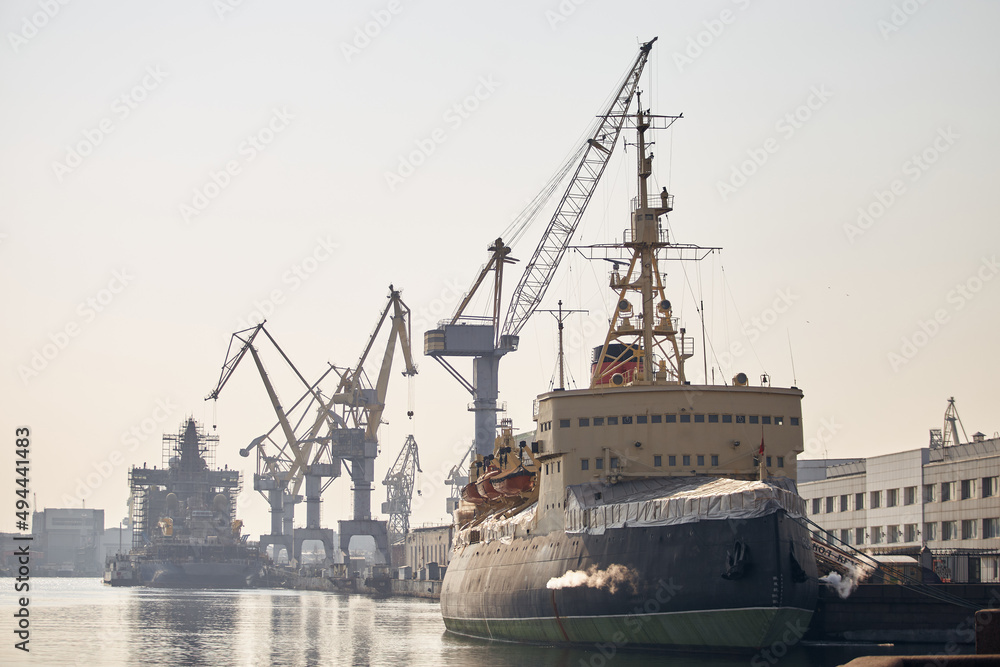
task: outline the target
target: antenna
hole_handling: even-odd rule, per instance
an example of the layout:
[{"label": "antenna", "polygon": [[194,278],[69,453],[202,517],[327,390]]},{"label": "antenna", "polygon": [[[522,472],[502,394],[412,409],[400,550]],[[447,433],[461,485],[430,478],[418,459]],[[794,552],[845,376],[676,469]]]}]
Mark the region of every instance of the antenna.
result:
[{"label": "antenna", "polygon": [[558,310],[543,310],[539,312],[549,312],[557,319],[558,325],[558,340],[559,390],[565,390],[564,373],[564,350],[563,339],[564,321],[569,314],[576,313],[587,313],[590,311],[584,310],[564,310],[562,306],[563,302],[559,299],[558,304]]},{"label": "antenna", "polygon": [[788,341],[789,351],[790,358],[793,376],[793,386],[797,386],[797,381],[793,355],[792,352],[792,348],[790,340],[790,332],[786,326],[786,336]]}]

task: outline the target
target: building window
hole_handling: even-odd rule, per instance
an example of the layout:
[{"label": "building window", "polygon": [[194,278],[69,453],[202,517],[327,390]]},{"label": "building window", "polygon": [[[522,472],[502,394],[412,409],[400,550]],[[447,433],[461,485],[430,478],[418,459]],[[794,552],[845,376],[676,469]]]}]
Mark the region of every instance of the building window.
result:
[{"label": "building window", "polygon": [[722,423],[732,423],[733,421],[733,416],[730,414],[723,414],[722,417]]},{"label": "building window", "polygon": [[797,417],[790,417],[790,425],[793,426],[799,426],[800,424],[800,419]]},{"label": "building window", "polygon": [[662,415],[656,414],[655,415],[651,415],[651,423],[662,423]]},{"label": "building window", "polygon": [[636,423],[639,424],[645,424],[649,421],[647,415],[637,415],[636,418]]},{"label": "building window", "polygon": [[887,489],[886,507],[896,507],[898,504],[898,489]]},{"label": "building window", "polygon": [[917,488],[916,486],[904,487],[904,505],[912,505],[916,503]]},{"label": "building window", "polygon": [[589,470],[589,459],[581,459],[581,470],[585,470],[583,471]]},{"label": "building window", "polygon": [[599,470],[603,469],[604,467],[604,459],[602,458],[596,458],[595,461],[595,468]]},{"label": "building window", "polygon": [[607,423],[609,426],[612,425],[618,425],[618,417],[616,416],[611,416],[607,417]]},{"label": "building window", "polygon": [[777,425],[782,425],[783,423],[783,419],[785,419],[781,416],[777,416],[775,417],[774,418],[774,424]]},{"label": "building window", "polygon": [[863,545],[865,542],[865,529],[862,527],[858,528],[855,528],[855,539],[854,541],[855,545]]},{"label": "building window", "polygon": [[593,425],[596,426],[603,426],[604,424],[604,417],[594,417],[593,420]]},{"label": "building window", "polygon": [[704,466],[705,464],[705,460],[704,455],[697,455],[697,465],[700,466]]},{"label": "building window", "polygon": [[941,501],[945,502],[953,500],[955,497],[955,482],[946,482],[941,484]]},{"label": "building window", "polygon": [[917,524],[904,524],[904,542],[914,542],[918,540],[917,531]]},{"label": "building window", "polygon": [[983,538],[987,539],[992,538],[1000,537],[1000,519],[996,518],[983,519]]},{"label": "building window", "polygon": [[876,509],[881,507],[882,493],[881,491],[871,491],[870,494],[870,509]]},{"label": "building window", "polygon": [[694,417],[694,421],[697,423],[704,423],[705,421],[705,415],[703,414],[695,414]]},{"label": "building window", "polygon": [[825,498],[825,513],[833,513],[834,509],[834,496],[830,496]]},{"label": "building window", "polygon": [[755,415],[750,415],[749,418],[749,423],[752,424],[758,424],[759,422],[759,417]]},{"label": "building window", "polygon": [[840,529],[840,539],[842,543],[846,544],[850,544],[850,529]]},{"label": "building window", "polygon": [[988,477],[982,478],[982,498],[994,497],[998,495],[998,479],[997,475],[992,477]]},{"label": "building window", "polygon": [[680,417],[680,422],[683,423],[690,423],[691,421],[691,415],[689,414],[681,414]]},{"label": "building window", "polygon": [[770,455],[769,454],[766,458],[765,462],[765,466],[769,468],[772,464],[772,459]]},{"label": "building window", "polygon": [[570,419],[560,419],[560,428],[566,428],[570,427]]},{"label": "building window", "polygon": [[718,467],[719,463],[719,456],[717,455],[711,455],[711,465],[714,467]]},{"label": "building window", "polygon": [[900,531],[900,527],[897,525],[888,526],[888,543],[899,543],[901,534]]},{"label": "building window", "polygon": [[862,491],[862,493],[855,493],[855,510],[863,510],[865,507],[865,495]]},{"label": "building window", "polygon": [[676,464],[676,455],[668,455],[668,465],[672,467],[677,465]]},{"label": "building window", "polygon": [[840,496],[839,509],[840,512],[844,512],[849,511],[849,497],[846,493]]},{"label": "building window", "polygon": [[708,422],[711,423],[719,423],[719,415],[717,414],[711,414],[709,415],[708,416]]},{"label": "building window", "polygon": [[821,505],[821,498],[812,498],[812,514],[819,514]]},{"label": "building window", "polygon": [[662,465],[662,457],[659,455],[654,455],[654,464],[653,462],[654,467],[661,467]]},{"label": "building window", "polygon": [[961,481],[961,500],[974,498],[975,494],[975,479],[967,479]]},{"label": "building window", "polygon": [[610,460],[610,468],[613,469],[617,469],[619,466],[619,461],[618,457],[611,457]]},{"label": "building window", "polygon": [[664,417],[665,423],[676,423],[677,419],[675,414],[665,414]]},{"label": "building window", "polygon": [[690,466],[691,462],[691,458],[690,455],[682,455],[682,465],[685,466]]},{"label": "building window", "polygon": [[744,415],[736,415],[736,423],[746,423],[746,416]]},{"label": "building window", "polygon": [[936,485],[932,484],[924,484],[924,503],[934,502],[936,499],[935,489]]},{"label": "building window", "polygon": [[976,539],[977,537],[977,520],[973,519],[963,520],[961,525],[962,535],[961,539],[965,540]]},{"label": "building window", "polygon": [[957,539],[957,521],[941,521],[942,535],[941,539],[944,541],[948,541]]},{"label": "building window", "polygon": [[633,423],[633,416],[629,415],[626,415],[621,417],[621,423],[624,425],[629,425]]},{"label": "building window", "polygon": [[761,419],[761,423],[763,424],[770,425],[771,423],[771,417],[769,416],[762,416]]},{"label": "building window", "polygon": [[871,528],[872,540],[872,544],[881,544],[884,540],[884,530],[885,530],[883,526],[874,526]]},{"label": "building window", "polygon": [[784,467],[784,458],[783,456],[779,456],[778,458],[777,456],[777,467],[782,468]]},{"label": "building window", "polygon": [[579,426],[582,427],[588,427],[590,426],[590,422],[589,418],[580,418],[579,421]]},{"label": "building window", "polygon": [[925,541],[931,541],[937,539],[937,522],[924,522],[924,529],[923,533]]}]

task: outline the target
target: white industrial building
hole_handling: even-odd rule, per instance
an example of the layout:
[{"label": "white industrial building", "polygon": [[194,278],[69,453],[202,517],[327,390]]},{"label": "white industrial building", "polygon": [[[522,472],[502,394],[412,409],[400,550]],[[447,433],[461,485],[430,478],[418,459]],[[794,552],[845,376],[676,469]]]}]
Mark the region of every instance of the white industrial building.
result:
[{"label": "white industrial building", "polygon": [[942,579],[957,582],[1000,582],[1000,438],[987,439],[978,432],[971,442],[949,446],[933,442],[931,447],[854,460],[799,460],[798,465],[798,483],[800,494],[806,499],[808,517],[845,544],[873,554],[905,554],[933,561],[933,569]]}]

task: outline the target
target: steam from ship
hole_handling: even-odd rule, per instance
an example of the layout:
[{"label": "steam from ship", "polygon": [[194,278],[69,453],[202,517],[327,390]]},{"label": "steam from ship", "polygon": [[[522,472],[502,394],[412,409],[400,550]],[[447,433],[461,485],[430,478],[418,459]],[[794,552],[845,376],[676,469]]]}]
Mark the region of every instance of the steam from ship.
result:
[{"label": "steam from ship", "polygon": [[626,586],[631,589],[633,594],[637,594],[637,573],[625,566],[617,564],[613,564],[603,570],[598,569],[596,565],[585,570],[571,570],[559,577],[552,578],[546,583],[546,588],[556,590],[567,588],[586,587],[601,589],[606,589],[613,594],[621,588]]},{"label": "steam from ship", "polygon": [[857,587],[859,582],[856,572],[852,567],[844,576],[837,572],[831,572],[827,576],[819,578],[819,581],[834,589],[842,600],[849,597]]}]

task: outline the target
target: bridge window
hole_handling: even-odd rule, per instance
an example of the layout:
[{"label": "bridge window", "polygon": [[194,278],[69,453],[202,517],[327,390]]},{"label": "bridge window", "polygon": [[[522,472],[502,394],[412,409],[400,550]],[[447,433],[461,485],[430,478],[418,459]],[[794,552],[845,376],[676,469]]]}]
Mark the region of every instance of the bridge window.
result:
[{"label": "bridge window", "polygon": [[656,414],[655,415],[651,415],[650,420],[651,418],[651,423],[661,423],[662,421],[662,415]]},{"label": "bridge window", "polygon": [[680,417],[680,421],[683,423],[690,423],[691,421],[691,415],[689,414],[681,414]]},{"label": "bridge window", "polygon": [[704,423],[705,421],[705,415],[703,414],[698,414],[694,415],[694,421],[697,423]]},{"label": "bridge window", "polygon": [[722,417],[722,423],[732,423],[733,421],[733,416],[730,414],[723,414]]},{"label": "bridge window", "polygon": [[607,418],[607,424],[610,425],[618,425],[618,417],[616,416],[610,416],[608,417]]},{"label": "bridge window", "polygon": [[648,420],[648,419],[647,415],[637,415],[636,418],[636,423],[639,424],[646,424]]},{"label": "bridge window", "polygon": [[654,455],[654,461],[653,463],[654,467],[661,467],[662,465],[662,457],[659,455]]},{"label": "bridge window", "polygon": [[603,426],[604,424],[604,417],[594,417],[593,420],[593,425],[596,426]]},{"label": "bridge window", "polygon": [[581,470],[589,470],[589,459],[581,459]]},{"label": "bridge window", "polygon": [[676,464],[676,455],[668,455],[668,465],[672,467],[677,465]]},{"label": "bridge window", "polygon": [[570,419],[561,419],[560,422],[560,428],[566,428],[570,427]]},{"label": "bridge window", "polygon": [[589,418],[579,418],[579,426],[582,427],[588,427],[590,426],[590,422]]},{"label": "bridge window", "polygon": [[749,423],[752,424],[758,424],[759,422],[759,417],[755,415],[750,415],[749,418]]},{"label": "bridge window", "polygon": [[664,417],[666,423],[676,423],[677,419],[675,414],[666,414]]},{"label": "bridge window", "polygon": [[708,422],[711,423],[719,423],[719,415],[717,414],[711,414],[709,415],[708,416]]}]

